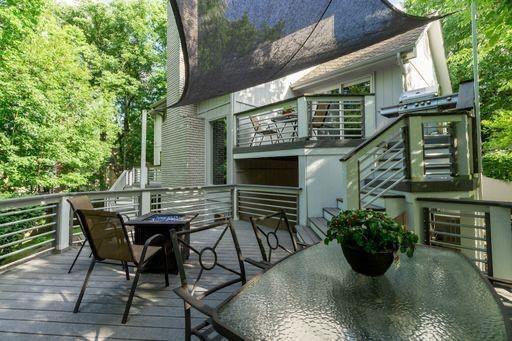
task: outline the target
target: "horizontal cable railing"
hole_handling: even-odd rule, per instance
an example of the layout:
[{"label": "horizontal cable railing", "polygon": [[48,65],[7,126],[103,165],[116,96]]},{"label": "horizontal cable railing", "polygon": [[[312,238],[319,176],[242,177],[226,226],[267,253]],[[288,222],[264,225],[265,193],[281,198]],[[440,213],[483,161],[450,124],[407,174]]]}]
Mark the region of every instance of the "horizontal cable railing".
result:
[{"label": "horizontal cable railing", "polygon": [[[478,200],[430,198],[417,198],[423,212],[424,244],[451,249],[466,255],[483,272],[489,276],[508,277],[512,275],[511,271],[503,271],[508,267],[509,259],[499,259],[510,252],[510,231],[512,227],[511,216],[511,204]],[[496,260],[494,256],[497,251],[500,255]],[[495,268],[495,264],[499,264],[498,274]],[[493,246],[493,241],[497,241],[498,247]],[[502,251],[501,246],[506,246]]]},{"label": "horizontal cable railing", "polygon": [[252,216],[255,217],[260,217],[272,214],[280,210],[284,210],[290,223],[295,225],[299,220],[298,214],[299,210],[298,202],[299,198],[300,188],[256,185],[237,185],[237,209],[240,219],[247,219]]},{"label": "horizontal cable railing", "polygon": [[309,121],[308,123],[310,140],[331,140],[354,139],[364,138],[364,96],[337,96],[327,95],[323,96],[319,95],[312,97],[307,97],[307,104]]},{"label": "horizontal cable railing", "polygon": [[297,103],[296,99],[274,105],[250,110],[236,115],[236,143],[237,147],[250,147],[291,142],[298,140],[298,124]]},{"label": "horizontal cable railing", "polygon": [[16,263],[24,258],[33,256],[45,252],[55,250],[55,246],[57,226],[58,204],[59,198],[41,201],[37,198],[32,198],[32,200],[26,200],[23,205],[0,205],[0,269],[10,263]]},{"label": "horizontal cable railing", "polygon": [[151,212],[164,213],[191,214],[199,214],[190,224],[194,227],[200,227],[212,222],[226,218],[233,218],[233,186],[206,186],[195,188],[184,188],[154,191],[151,195]]}]

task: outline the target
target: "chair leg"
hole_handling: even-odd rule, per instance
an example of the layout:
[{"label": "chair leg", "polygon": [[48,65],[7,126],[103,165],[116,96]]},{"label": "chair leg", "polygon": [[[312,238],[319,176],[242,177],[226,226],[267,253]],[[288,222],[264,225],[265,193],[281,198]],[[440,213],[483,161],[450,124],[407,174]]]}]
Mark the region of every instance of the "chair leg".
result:
[{"label": "chair leg", "polygon": [[189,305],[185,302],[184,301],[185,320],[185,340],[187,341],[191,341],[191,310],[190,305]]},{"label": "chair leg", "polygon": [[72,270],[76,262],[84,247],[87,241],[88,240],[84,240],[76,256],[75,257],[73,262],[70,267],[68,271],[68,274],[71,273]]},{"label": "chair leg", "polygon": [[125,271],[126,276],[126,280],[130,280],[129,268],[127,262],[122,262],[123,267]]},{"label": "chair leg", "polygon": [[132,285],[128,300],[125,309],[122,320],[122,324],[126,324],[129,312],[133,299],[134,294],[137,286],[140,275],[141,268],[141,265],[137,265],[137,269]]},{"label": "chair leg", "polygon": [[89,280],[91,274],[94,268],[96,261],[96,259],[93,259],[91,262],[90,266],[86,275],[82,288],[74,308],[74,313],[77,313],[86,289],[87,284]]},{"label": "chair leg", "polygon": [[161,248],[163,249],[164,257],[164,264],[165,270],[164,268],[165,282],[165,286],[168,287],[169,285],[168,267],[168,251],[165,245]]}]

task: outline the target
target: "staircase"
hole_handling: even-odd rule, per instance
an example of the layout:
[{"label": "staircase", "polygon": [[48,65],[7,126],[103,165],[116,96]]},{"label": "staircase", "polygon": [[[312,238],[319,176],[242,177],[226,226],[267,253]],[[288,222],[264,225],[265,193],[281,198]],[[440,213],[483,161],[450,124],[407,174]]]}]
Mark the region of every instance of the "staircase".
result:
[{"label": "staircase", "polygon": [[342,208],[343,202],[343,198],[338,198],[336,201],[336,207],[329,207],[323,208],[322,216],[309,218],[309,226],[297,226],[297,235],[300,241],[307,244],[313,244],[318,242],[324,239],[326,235],[329,221],[335,216],[339,214]]},{"label": "staircase", "polygon": [[[453,122],[444,122],[443,118],[428,118],[415,124],[414,128],[415,136],[408,136],[411,130],[410,122],[402,118],[392,122],[340,161],[347,162],[347,184],[357,178],[357,186],[351,185],[355,190],[347,193],[347,198],[351,198],[351,203],[343,204],[343,199],[337,199],[335,207],[327,207],[323,208],[322,216],[308,218],[308,226],[297,226],[297,233],[301,241],[308,244],[315,243],[324,239],[328,228],[328,223],[333,217],[338,215],[341,209],[346,206],[363,208],[384,211],[384,196],[389,195],[404,194],[399,191],[401,185],[407,185],[407,181],[412,181],[410,167],[413,167],[410,158],[422,154],[422,162],[417,161],[414,166],[416,170],[416,178],[420,177],[424,182],[450,181],[457,176],[457,160],[456,131]],[[409,151],[409,141],[420,138],[421,143],[414,142],[415,150]],[[431,119],[433,123],[424,122]]]}]

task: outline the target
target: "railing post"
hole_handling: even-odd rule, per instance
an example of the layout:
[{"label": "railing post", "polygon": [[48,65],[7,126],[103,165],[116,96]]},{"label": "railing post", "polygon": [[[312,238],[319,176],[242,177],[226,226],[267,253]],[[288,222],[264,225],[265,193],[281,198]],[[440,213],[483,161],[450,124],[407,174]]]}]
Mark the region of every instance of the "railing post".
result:
[{"label": "railing post", "polygon": [[298,135],[299,139],[301,138],[305,138],[309,137],[309,121],[308,106],[306,97],[301,97],[297,99],[297,103],[298,131]]},{"label": "railing post", "polygon": [[235,185],[231,191],[232,205],[233,215],[233,219],[235,220],[239,220],[238,209],[238,189]]},{"label": "railing post", "polygon": [[345,162],[346,186],[346,195],[344,198],[344,202],[346,202],[346,209],[356,209],[360,207],[360,196],[359,189],[360,185],[359,180],[359,161],[355,158],[351,158]]},{"label": "railing post", "polygon": [[60,252],[68,248],[70,244],[70,235],[71,225],[70,227],[71,215],[70,216],[71,209],[70,205],[66,199],[63,195],[60,199],[58,206],[57,214],[56,237],[56,243],[55,247],[57,252]]},{"label": "railing post", "polygon": [[364,98],[363,122],[364,125],[363,138],[370,136],[376,131],[375,120],[376,115],[375,108],[375,95],[365,95]]},{"label": "railing post", "polygon": [[492,255],[492,263],[493,277],[501,279],[512,280],[512,240],[511,217],[511,208],[492,206],[489,209],[489,215],[490,225],[487,229],[491,237],[486,241],[491,245]]},{"label": "railing post", "polygon": [[409,157],[410,163],[409,167],[410,177],[411,181],[421,181],[425,178],[424,165],[424,138],[422,120],[422,116],[412,116],[408,118],[409,122],[408,134],[409,142]]},{"label": "railing post", "polygon": [[140,214],[143,215],[151,212],[151,192],[149,191],[142,191],[139,197],[140,203],[139,208],[140,206]]},{"label": "railing post", "polygon": [[455,123],[456,145],[456,167],[457,175],[461,176],[467,176],[471,175],[471,152],[468,127],[469,127],[468,117],[462,114],[461,121]]}]

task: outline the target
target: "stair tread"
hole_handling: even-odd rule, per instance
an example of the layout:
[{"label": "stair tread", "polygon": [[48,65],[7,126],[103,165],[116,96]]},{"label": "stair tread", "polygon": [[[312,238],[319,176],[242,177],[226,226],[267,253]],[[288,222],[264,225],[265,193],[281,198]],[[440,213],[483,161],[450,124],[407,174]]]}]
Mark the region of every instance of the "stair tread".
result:
[{"label": "stair tread", "polygon": [[323,208],[323,210],[329,214],[334,215],[332,216],[336,216],[342,211],[339,208],[335,207],[331,207],[327,208]]},{"label": "stair tread", "polygon": [[325,237],[328,227],[328,220],[322,217],[313,217],[308,219]]},{"label": "stair tread", "polygon": [[302,242],[309,245],[315,244],[322,240],[311,228],[311,227],[303,225],[298,225],[297,228],[298,233]]}]

